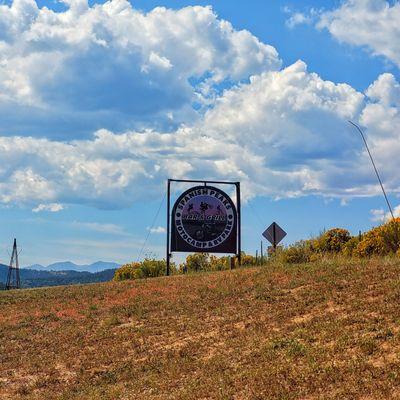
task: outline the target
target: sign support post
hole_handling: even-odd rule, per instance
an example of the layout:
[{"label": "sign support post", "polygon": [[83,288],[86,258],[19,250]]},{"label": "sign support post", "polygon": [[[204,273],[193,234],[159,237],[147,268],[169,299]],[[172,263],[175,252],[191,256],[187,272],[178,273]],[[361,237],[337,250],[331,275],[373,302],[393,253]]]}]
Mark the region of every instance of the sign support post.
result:
[{"label": "sign support post", "polygon": [[168,179],[167,184],[167,237],[166,258],[166,275],[169,276],[170,274],[170,223],[170,191],[171,181],[172,180]]},{"label": "sign support post", "polygon": [[240,186],[240,182],[236,182],[236,198],[237,208],[238,228],[238,265],[240,268],[241,264],[241,197]]}]

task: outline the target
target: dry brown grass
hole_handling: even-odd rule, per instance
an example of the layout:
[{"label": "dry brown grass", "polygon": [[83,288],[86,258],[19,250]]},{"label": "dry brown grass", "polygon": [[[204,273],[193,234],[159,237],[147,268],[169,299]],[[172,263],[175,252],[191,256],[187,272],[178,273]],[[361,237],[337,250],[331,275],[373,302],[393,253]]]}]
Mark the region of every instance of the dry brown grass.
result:
[{"label": "dry brown grass", "polygon": [[392,260],[376,260],[361,262],[327,261],[306,266],[274,266],[141,281],[29,290],[0,293],[0,399],[253,399],[400,399],[400,262]]}]

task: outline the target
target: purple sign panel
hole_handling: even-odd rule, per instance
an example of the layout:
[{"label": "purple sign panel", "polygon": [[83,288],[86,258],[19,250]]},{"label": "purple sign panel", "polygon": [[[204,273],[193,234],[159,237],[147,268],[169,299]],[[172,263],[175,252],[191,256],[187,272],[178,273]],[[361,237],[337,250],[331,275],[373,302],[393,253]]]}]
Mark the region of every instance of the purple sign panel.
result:
[{"label": "purple sign panel", "polygon": [[178,199],[173,207],[172,216],[172,223],[171,250],[179,252],[201,252],[224,253],[237,253],[237,214],[235,206],[230,197],[224,192],[217,188],[209,186],[198,186],[185,191]]}]

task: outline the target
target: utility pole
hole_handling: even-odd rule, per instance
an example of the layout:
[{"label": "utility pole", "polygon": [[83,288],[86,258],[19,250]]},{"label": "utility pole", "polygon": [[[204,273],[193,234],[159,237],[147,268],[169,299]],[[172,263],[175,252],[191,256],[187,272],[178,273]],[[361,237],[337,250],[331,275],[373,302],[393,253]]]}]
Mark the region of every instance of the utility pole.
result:
[{"label": "utility pole", "polygon": [[6,290],[15,289],[19,289],[20,287],[20,282],[19,265],[18,256],[17,243],[15,238],[14,240],[13,249],[10,262],[7,279]]},{"label": "utility pole", "polygon": [[356,124],[353,122],[349,120],[348,122],[352,125],[357,129],[361,136],[367,151],[379,183],[385,199],[387,205],[390,213],[393,220],[395,219],[391,205],[389,201],[380,176],[370,150],[364,134],[360,127]]}]

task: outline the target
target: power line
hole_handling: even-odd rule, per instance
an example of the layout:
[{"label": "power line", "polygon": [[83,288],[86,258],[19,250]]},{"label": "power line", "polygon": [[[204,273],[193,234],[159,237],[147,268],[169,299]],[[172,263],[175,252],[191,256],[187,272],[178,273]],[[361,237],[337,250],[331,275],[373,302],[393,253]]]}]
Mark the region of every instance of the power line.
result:
[{"label": "power line", "polygon": [[379,182],[385,199],[392,217],[392,219],[394,219],[394,215],[389,201],[387,196],[381,179],[379,175],[378,171],[371,153],[369,148],[365,137],[363,132],[360,127],[356,124],[349,120],[348,122],[354,126],[359,132],[362,138],[370,158],[377,177]]},{"label": "power line", "polygon": [[156,222],[162,206],[166,197],[166,193],[165,193],[161,201],[157,211],[154,218],[151,227],[149,228],[144,242],[137,258],[137,262],[139,262],[141,256],[146,245],[152,230],[153,229]]},{"label": "power line", "polygon": [[257,224],[259,225],[260,229],[264,229],[262,225],[262,219],[258,213],[253,207],[251,200],[247,203],[249,207]]}]

